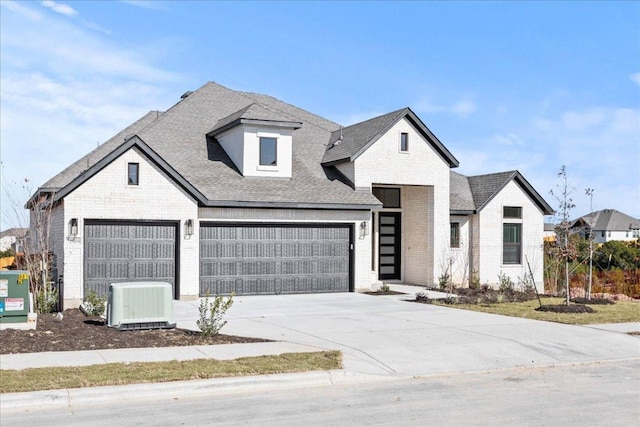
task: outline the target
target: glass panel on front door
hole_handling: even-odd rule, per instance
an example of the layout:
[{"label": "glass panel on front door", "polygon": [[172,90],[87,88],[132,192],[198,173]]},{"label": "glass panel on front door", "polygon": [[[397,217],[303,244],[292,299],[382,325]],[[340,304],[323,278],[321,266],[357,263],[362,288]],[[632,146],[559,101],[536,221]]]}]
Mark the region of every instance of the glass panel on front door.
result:
[{"label": "glass panel on front door", "polygon": [[400,243],[401,230],[400,225],[401,220],[400,213],[379,213],[379,242],[378,249],[379,271],[379,279],[400,279],[400,252],[401,248]]}]

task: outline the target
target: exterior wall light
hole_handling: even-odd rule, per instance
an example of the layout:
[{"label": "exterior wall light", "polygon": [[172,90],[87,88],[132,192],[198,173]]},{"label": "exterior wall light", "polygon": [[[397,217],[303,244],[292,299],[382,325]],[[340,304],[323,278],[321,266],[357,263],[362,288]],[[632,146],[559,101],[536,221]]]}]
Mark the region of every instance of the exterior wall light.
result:
[{"label": "exterior wall light", "polygon": [[184,230],[185,238],[189,238],[193,235],[194,231],[193,219],[187,219],[185,222],[184,226]]},{"label": "exterior wall light", "polygon": [[359,228],[360,234],[360,239],[362,239],[369,234],[369,229],[368,224],[366,221],[362,221],[360,224]]},{"label": "exterior wall light", "polygon": [[76,218],[71,218],[68,224],[68,232],[69,238],[75,238],[78,234],[78,219]]}]

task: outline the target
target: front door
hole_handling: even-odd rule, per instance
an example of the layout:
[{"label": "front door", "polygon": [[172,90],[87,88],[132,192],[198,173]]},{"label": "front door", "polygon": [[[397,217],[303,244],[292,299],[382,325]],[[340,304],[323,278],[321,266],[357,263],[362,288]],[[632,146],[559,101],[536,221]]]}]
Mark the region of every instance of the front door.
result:
[{"label": "front door", "polygon": [[380,213],[379,214],[379,229],[378,227],[379,237],[378,255],[379,267],[379,280],[392,279],[400,279],[401,251],[401,244],[400,240],[401,232],[401,214],[396,212],[394,213]]}]

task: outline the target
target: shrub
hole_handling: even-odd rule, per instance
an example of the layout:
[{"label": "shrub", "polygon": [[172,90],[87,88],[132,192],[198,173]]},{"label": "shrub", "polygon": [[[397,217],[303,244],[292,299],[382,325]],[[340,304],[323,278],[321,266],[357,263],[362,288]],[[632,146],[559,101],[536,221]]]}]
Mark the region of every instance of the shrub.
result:
[{"label": "shrub", "polygon": [[390,286],[388,284],[384,283],[380,286],[379,291],[385,293],[389,293],[390,291]]},{"label": "shrub", "polygon": [[449,282],[449,275],[448,273],[444,273],[438,277],[438,282],[440,290],[445,290]]},{"label": "shrub", "polygon": [[513,291],[514,289],[514,283],[511,278],[507,275],[501,272],[498,276],[499,286],[500,291],[504,292],[507,291]]},{"label": "shrub", "polygon": [[35,305],[37,313],[42,314],[51,313],[57,305],[58,299],[58,291],[54,287],[49,284],[36,288],[35,293],[36,304]]},{"label": "shrub", "polygon": [[86,301],[82,303],[80,307],[83,312],[88,315],[93,316],[104,316],[106,307],[106,296],[99,297],[94,290],[90,290],[86,298]]},{"label": "shrub", "polygon": [[218,294],[210,303],[208,295],[200,302],[199,311],[199,318],[196,323],[203,335],[208,337],[213,336],[218,334],[220,330],[227,322],[222,320],[226,312],[233,304],[233,293],[226,300]]}]

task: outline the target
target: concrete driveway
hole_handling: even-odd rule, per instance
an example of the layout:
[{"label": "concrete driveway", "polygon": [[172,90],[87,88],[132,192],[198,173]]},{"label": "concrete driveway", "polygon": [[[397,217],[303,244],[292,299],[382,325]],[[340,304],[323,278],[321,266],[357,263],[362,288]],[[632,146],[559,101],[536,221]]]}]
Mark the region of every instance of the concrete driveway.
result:
[{"label": "concrete driveway", "polygon": [[[225,317],[229,322],[221,332],[229,334],[258,337],[301,344],[320,349],[337,349],[343,351],[345,368],[348,373],[390,376],[418,376],[444,373],[482,371],[516,367],[533,367],[640,358],[640,338],[612,331],[480,313],[450,308],[406,302],[414,295],[394,296],[375,296],[356,293],[235,297],[233,306]],[[198,313],[198,301],[179,301],[176,305],[176,318],[179,327],[194,329]]]}]

